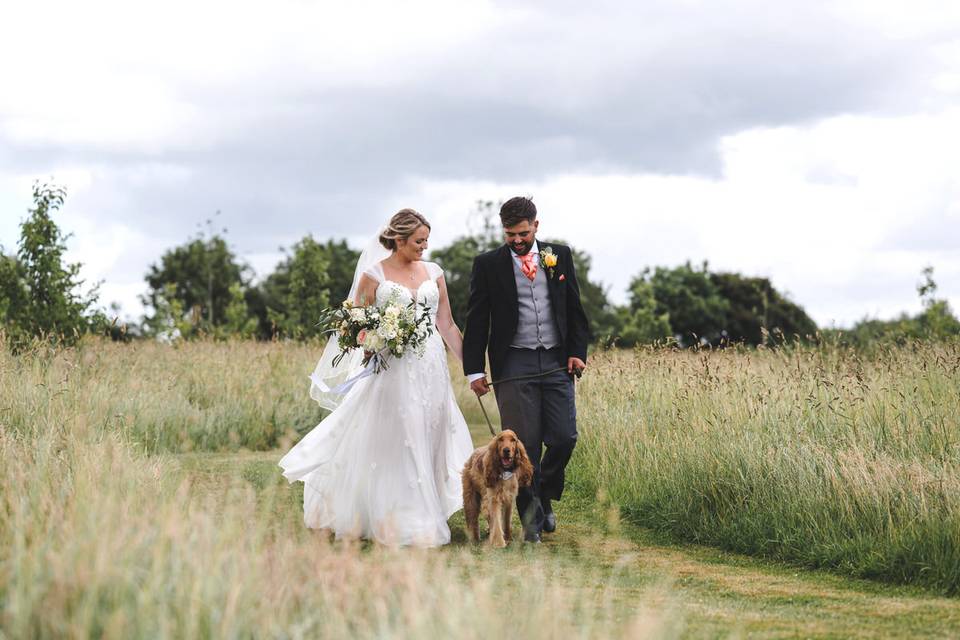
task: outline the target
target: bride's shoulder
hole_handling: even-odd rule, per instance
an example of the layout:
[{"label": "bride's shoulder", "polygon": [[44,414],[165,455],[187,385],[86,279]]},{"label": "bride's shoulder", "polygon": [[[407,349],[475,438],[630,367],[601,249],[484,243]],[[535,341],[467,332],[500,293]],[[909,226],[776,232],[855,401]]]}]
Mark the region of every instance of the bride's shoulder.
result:
[{"label": "bride's shoulder", "polygon": [[380,284],[384,279],[384,271],[382,261],[378,261],[363,271],[363,274],[369,277]]},{"label": "bride's shoulder", "polygon": [[423,263],[431,280],[436,280],[444,275],[443,269],[437,264],[433,262],[423,261]]}]

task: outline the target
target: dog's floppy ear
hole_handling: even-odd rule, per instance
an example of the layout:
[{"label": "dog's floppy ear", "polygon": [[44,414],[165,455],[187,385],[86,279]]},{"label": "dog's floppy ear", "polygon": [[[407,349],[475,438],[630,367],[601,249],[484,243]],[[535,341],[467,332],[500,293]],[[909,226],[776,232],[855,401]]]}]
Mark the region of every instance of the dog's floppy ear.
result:
[{"label": "dog's floppy ear", "polygon": [[500,479],[501,471],[500,458],[498,449],[499,437],[495,437],[489,444],[483,458],[483,462],[485,482],[487,487],[494,487]]},{"label": "dog's floppy ear", "polygon": [[533,467],[522,442],[517,438],[516,461],[516,466],[518,478],[518,482],[520,486],[528,486],[532,484],[533,474]]}]

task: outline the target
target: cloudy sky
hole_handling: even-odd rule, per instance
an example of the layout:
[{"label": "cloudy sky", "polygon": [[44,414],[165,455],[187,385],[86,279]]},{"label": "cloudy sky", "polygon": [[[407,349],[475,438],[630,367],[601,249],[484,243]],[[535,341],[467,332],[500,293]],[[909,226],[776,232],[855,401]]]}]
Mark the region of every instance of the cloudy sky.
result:
[{"label": "cloudy sky", "polygon": [[933,265],[941,294],[960,310],[960,4],[938,0],[738,1],[699,0],[594,2],[321,2],[312,0],[52,2],[32,0],[0,9],[0,245],[13,252],[34,179],[52,179],[68,187],[68,202],[57,221],[74,236],[68,245],[89,281],[103,280],[101,301],[120,301],[127,317],[139,317],[144,273],[163,251],[186,240],[217,210],[232,246],[261,276],[270,272],[286,247],[310,232],[319,239],[345,237],[358,247],[399,207],[414,206],[432,220],[436,247],[462,233],[476,201],[531,194],[540,208],[542,234],[565,239],[594,256],[594,275],[609,286],[612,299],[623,302],[628,279],[646,266],[708,260],[712,268],[768,276],[825,327],[920,310],[915,289],[922,267]]}]

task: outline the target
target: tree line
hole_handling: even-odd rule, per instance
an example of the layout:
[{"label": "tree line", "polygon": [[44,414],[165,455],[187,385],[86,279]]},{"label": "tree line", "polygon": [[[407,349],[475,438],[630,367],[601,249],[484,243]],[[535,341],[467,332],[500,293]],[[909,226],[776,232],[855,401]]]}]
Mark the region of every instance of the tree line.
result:
[{"label": "tree line", "polygon": [[[226,230],[215,232],[211,221],[195,236],[164,253],[145,275],[147,289],[141,300],[148,312],[134,326],[122,325],[97,306],[97,286],[81,295],[80,265],[64,263],[65,239],[52,217],[64,205],[66,194],[62,188],[38,183],[33,188],[33,205],[20,227],[21,235],[16,254],[7,255],[0,246],[0,322],[8,342],[15,345],[38,339],[70,343],[86,333],[105,333],[118,340],[150,338],[170,341],[195,338],[308,339],[321,336],[317,321],[323,309],[340,302],[348,295],[359,253],[342,240],[317,241],[309,234],[284,251],[285,255],[270,274],[256,282],[252,269],[238,258],[225,239]],[[755,346],[822,339],[824,334],[859,347],[874,343],[959,335],[960,324],[945,300],[936,298],[932,269],[924,270],[924,282],[917,288],[925,307],[922,314],[885,321],[865,319],[848,331],[820,330],[802,307],[777,290],[768,279],[710,270],[708,264],[645,268],[631,280],[626,305],[612,304],[606,287],[591,276],[591,255],[574,247],[573,254],[583,301],[597,344],[626,347],[655,343],[672,343],[682,347],[742,343]],[[443,267],[455,320],[464,327],[473,257],[502,243],[493,201],[479,201],[473,216],[481,221],[481,227],[431,251],[430,258]]]}]

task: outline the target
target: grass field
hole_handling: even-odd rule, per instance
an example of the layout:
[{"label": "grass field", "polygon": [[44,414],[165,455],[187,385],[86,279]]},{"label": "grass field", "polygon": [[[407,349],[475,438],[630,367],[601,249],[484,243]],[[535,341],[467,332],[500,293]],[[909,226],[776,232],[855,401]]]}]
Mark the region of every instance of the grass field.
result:
[{"label": "grass field", "polygon": [[672,537],[816,567],[832,568],[851,575],[927,586],[943,594],[956,594],[960,587],[960,347],[954,343],[885,350],[866,360],[853,352],[833,348],[685,353],[653,351],[636,354],[608,353],[597,359],[593,374],[580,397],[583,435],[576,472],[581,483],[607,493],[629,519]]},{"label": "grass field", "polygon": [[[501,635],[528,637],[953,637],[960,626],[960,602],[948,596],[957,588],[956,451],[960,348],[926,344],[877,354],[868,361],[838,349],[709,353],[654,351],[599,354],[578,391],[581,439],[571,467],[570,491],[558,507],[560,530],[539,547],[516,545],[499,553],[465,544],[460,514],[451,519],[454,543],[440,551],[390,550],[368,545],[332,543],[301,525],[301,485],[283,482],[275,463],[286,448],[323,415],[306,396],[306,377],[318,352],[316,345],[229,343],[119,345],[94,341],[71,350],[0,357],[0,637],[486,637]],[[488,437],[477,403],[457,376],[458,396],[478,443]]]}]

